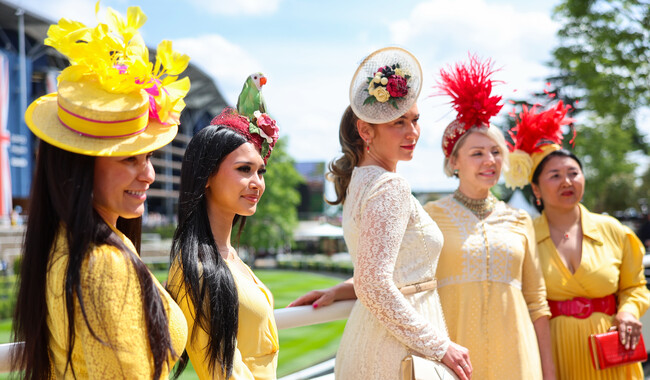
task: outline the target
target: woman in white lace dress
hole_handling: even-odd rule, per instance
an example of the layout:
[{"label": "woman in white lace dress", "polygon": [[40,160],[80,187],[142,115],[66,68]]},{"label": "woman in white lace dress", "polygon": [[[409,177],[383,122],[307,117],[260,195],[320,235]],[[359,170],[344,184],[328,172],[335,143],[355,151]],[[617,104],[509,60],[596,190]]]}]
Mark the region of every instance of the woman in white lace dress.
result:
[{"label": "woman in white lace dress", "polygon": [[434,279],[438,258],[443,242],[441,231],[413,196],[406,180],[395,172],[398,161],[411,161],[420,133],[418,108],[415,103],[421,87],[421,70],[414,56],[400,48],[386,48],[371,54],[358,69],[350,89],[351,105],[343,114],[339,137],[344,155],[330,165],[330,177],[336,185],[337,198],[332,204],[343,203],[343,222],[344,236],[354,264],[354,290],[351,280],[325,291],[314,291],[295,301],[291,305],[312,304],[317,308],[338,299],[358,298],[347,323],[337,355],[335,373],[338,379],[398,379],[402,359],[410,353],[446,363],[461,379],[469,379],[472,371],[468,350],[449,340]]}]

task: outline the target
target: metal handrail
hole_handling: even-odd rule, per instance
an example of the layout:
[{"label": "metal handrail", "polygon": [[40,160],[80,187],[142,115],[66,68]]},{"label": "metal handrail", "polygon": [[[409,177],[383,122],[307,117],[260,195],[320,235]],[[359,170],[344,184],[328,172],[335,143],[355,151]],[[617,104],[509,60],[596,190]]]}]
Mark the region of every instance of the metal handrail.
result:
[{"label": "metal handrail", "polygon": [[[348,300],[346,301],[338,301],[329,306],[315,309],[311,306],[301,306],[289,308],[275,309],[274,312],[277,328],[281,330],[329,322],[337,320],[346,319],[349,315],[355,302],[354,300]],[[0,373],[6,373],[11,372],[11,351],[15,349],[22,349],[23,342],[14,343],[0,344]]]}]

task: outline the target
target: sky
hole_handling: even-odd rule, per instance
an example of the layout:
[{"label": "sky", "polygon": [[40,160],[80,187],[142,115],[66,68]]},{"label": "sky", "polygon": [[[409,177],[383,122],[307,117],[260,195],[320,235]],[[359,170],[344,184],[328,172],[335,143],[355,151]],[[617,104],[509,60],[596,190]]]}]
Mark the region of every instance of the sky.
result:
[{"label": "sky", "polygon": [[[551,51],[557,44],[555,34],[560,25],[552,19],[552,9],[560,0],[534,1],[506,0],[432,0],[368,1],[320,0],[103,0],[100,7],[110,7],[124,14],[129,6],[139,5],[148,18],[141,32],[147,44],[154,47],[163,39],[171,40],[175,49],[190,56],[192,62],[212,77],[228,102],[234,106],[245,79],[253,72],[263,72],[269,81],[263,90],[268,112],[280,123],[281,138],[288,139],[289,154],[299,161],[330,161],[340,155],[338,128],[340,118],[348,103],[349,83],[356,68],[366,55],[383,46],[400,46],[412,52],[419,60],[423,70],[424,83],[419,100],[421,135],[412,161],[398,164],[397,171],[409,180],[413,191],[449,191],[456,188],[457,181],[444,176],[441,139],[444,129],[455,117],[446,97],[432,96],[440,69],[461,60],[466,60],[469,53],[492,59],[500,70],[493,78],[506,82],[494,88],[495,93],[503,96],[505,105],[495,121],[502,120],[512,108],[506,101],[510,99],[525,99],[528,94],[544,89],[544,77],[553,72],[546,64],[551,58]],[[27,10],[53,20],[65,17],[95,26],[94,2],[90,0],[22,0],[21,5]]]}]

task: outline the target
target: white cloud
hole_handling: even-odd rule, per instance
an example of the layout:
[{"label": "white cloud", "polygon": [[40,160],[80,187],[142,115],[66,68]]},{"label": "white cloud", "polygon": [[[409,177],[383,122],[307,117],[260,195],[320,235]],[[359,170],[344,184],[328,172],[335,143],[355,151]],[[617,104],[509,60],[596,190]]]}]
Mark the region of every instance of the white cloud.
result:
[{"label": "white cloud", "polygon": [[214,14],[233,15],[239,15],[243,14],[248,15],[260,15],[274,13],[278,8],[281,0],[190,0],[197,8]]},{"label": "white cloud", "polygon": [[424,76],[424,85],[419,101],[421,136],[412,162],[399,164],[398,170],[410,181],[413,190],[449,190],[457,186],[457,181],[446,177],[442,170],[444,156],[440,146],[444,129],[456,116],[449,105],[446,97],[430,97],[440,69],[459,61],[466,61],[468,52],[474,53],[483,58],[492,58],[496,67],[503,68],[493,77],[506,83],[494,87],[494,93],[503,96],[505,105],[498,117],[505,117],[512,107],[505,100],[527,98],[529,94],[541,91],[544,87],[544,77],[550,73],[550,69],[544,65],[551,57],[550,53],[556,42],[555,33],[558,27],[550,18],[550,12],[522,10],[511,5],[485,0],[428,0],[414,6],[407,18],[388,23],[392,41],[414,52],[422,64]]},{"label": "white cloud", "polygon": [[174,49],[190,56],[190,62],[199,67],[215,79],[225,98],[233,105],[235,104],[239,93],[246,78],[253,72],[263,71],[262,65],[241,47],[216,34],[211,34],[192,38],[174,39]]}]

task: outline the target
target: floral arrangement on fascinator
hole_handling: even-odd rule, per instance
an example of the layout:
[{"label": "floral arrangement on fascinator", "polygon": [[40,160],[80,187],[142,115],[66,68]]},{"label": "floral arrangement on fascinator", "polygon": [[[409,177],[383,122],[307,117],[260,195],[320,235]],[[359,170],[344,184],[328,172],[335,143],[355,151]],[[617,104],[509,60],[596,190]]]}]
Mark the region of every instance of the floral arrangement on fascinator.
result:
[{"label": "floral arrangement on fascinator", "polygon": [[[154,150],[170,142],[177,133],[180,113],[185,107],[184,98],[190,89],[190,80],[186,77],[179,79],[179,75],[188,67],[189,57],[173,50],[171,41],[162,41],[157,47],[155,63],[150,63],[148,50],[138,30],[146,21],[146,16],[139,7],[129,7],[125,18],[111,8],[107,8],[105,22],[92,27],[64,18],[48,29],[48,36],[44,43],[54,48],[69,59],[70,65],[62,71],[58,78],[57,93],[46,95],[33,102],[26,112],[26,121],[31,130],[40,138],[57,147],[77,153],[98,156],[134,155]],[[96,17],[99,12],[99,1],[95,6]]]},{"label": "floral arrangement on fascinator", "polygon": [[449,158],[458,140],[472,127],[488,127],[490,119],[499,113],[503,105],[499,103],[503,97],[492,94],[493,85],[498,82],[490,78],[497,70],[493,69],[491,60],[480,61],[476,55],[469,55],[469,63],[457,63],[452,67],[440,70],[440,80],[435,87],[440,91],[433,95],[446,95],[452,98],[452,106],[457,113],[456,119],[449,124],[443,133],[442,146],[445,156]]},{"label": "floral arrangement on fascinator", "polygon": [[351,82],[349,95],[351,107],[357,117],[366,122],[378,124],[389,122],[398,118],[410,109],[417,100],[421,90],[422,82],[422,71],[419,63],[413,54],[404,49],[396,47],[386,47],[373,52],[364,59],[356,70]]},{"label": "floral arrangement on fascinator", "polygon": [[[255,73],[248,78],[244,86],[240,95],[236,110],[230,107],[226,107],[221,113],[210,122],[211,125],[223,125],[240,133],[259,150],[265,164],[266,164],[275,145],[279,137],[279,128],[275,120],[265,113],[266,106],[261,95],[261,86],[266,83],[266,78],[260,73]],[[261,85],[257,85],[256,92],[260,96],[245,96],[251,91],[250,82],[254,76],[262,78]]]},{"label": "floral arrangement on fascinator", "polygon": [[[570,124],[575,120],[566,116],[572,107],[565,104],[560,100],[557,104],[544,111],[540,110],[541,106],[537,104],[530,108],[525,105],[522,106],[522,110],[518,115],[513,111],[510,115],[515,119],[516,125],[508,132],[514,143],[508,144],[511,152],[509,156],[509,170],[504,175],[506,185],[511,188],[523,187],[532,181],[532,177],[539,163],[551,152],[561,149],[563,137],[562,126]],[[574,129],[572,139],[569,143],[573,144],[576,133]]]},{"label": "floral arrangement on fascinator", "polygon": [[365,100],[363,104],[372,104],[376,102],[389,102],[394,108],[398,109],[397,100],[407,95],[409,89],[408,82],[411,77],[410,73],[406,70],[401,68],[399,63],[396,63],[389,66],[389,65],[379,68],[373,77],[368,77],[368,86],[367,91],[369,95]]}]

